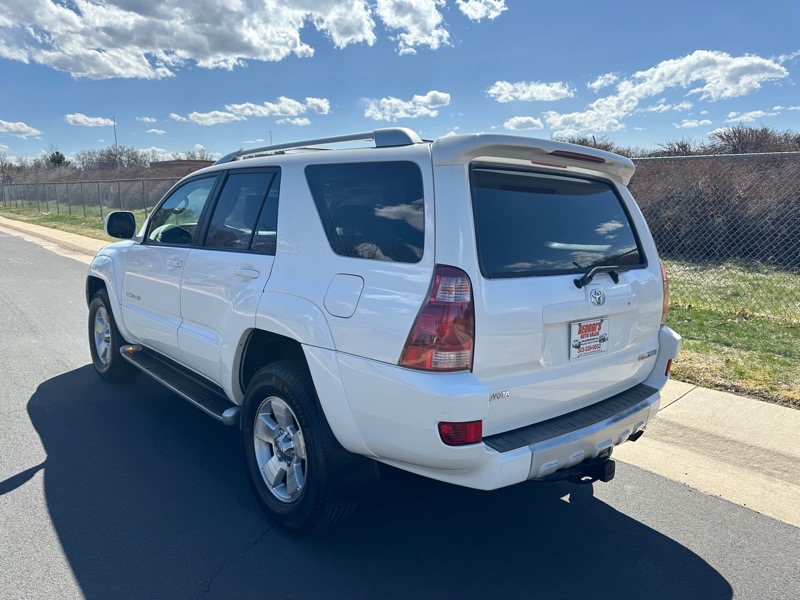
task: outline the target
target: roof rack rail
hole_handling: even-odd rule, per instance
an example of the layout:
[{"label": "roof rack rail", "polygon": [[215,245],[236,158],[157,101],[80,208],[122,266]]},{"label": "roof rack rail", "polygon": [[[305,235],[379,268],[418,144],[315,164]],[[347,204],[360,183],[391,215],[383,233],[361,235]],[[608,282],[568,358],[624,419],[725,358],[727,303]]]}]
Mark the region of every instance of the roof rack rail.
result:
[{"label": "roof rack rail", "polygon": [[374,140],[376,148],[412,145],[424,142],[413,130],[406,128],[382,128],[367,132],[307,140],[267,146],[245,150],[241,150],[228,154],[213,164],[220,164],[255,156],[288,150],[312,149],[316,146],[357,141]]}]

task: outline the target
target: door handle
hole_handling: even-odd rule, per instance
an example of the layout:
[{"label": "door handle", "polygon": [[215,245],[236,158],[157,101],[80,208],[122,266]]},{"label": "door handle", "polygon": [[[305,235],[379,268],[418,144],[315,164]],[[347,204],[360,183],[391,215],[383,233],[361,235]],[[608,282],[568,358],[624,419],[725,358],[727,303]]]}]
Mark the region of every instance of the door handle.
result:
[{"label": "door handle", "polygon": [[235,269],[235,275],[243,278],[254,279],[258,278],[260,275],[259,271],[251,268],[239,267]]},{"label": "door handle", "polygon": [[182,267],[183,263],[181,260],[171,258],[167,260],[167,265],[174,268],[178,268]]}]

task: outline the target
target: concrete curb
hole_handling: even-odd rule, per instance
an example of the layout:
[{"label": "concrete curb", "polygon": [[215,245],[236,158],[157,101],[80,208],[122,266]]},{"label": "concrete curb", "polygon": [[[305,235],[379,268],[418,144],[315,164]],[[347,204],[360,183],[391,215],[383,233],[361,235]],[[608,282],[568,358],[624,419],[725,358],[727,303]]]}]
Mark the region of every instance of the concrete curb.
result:
[{"label": "concrete curb", "polygon": [[[637,442],[622,445],[615,449],[615,458],[757,511],[800,528],[800,411],[753,399],[670,380],[663,391],[659,415],[648,427],[647,433]],[[106,242],[0,217],[0,226],[39,238],[92,257]]]},{"label": "concrete curb", "polygon": [[107,241],[98,240],[75,234],[10,219],[4,217],[0,217],[0,226],[36,237],[50,242],[72,251],[81,253],[90,256],[94,256],[99,249],[111,242],[111,240]]}]

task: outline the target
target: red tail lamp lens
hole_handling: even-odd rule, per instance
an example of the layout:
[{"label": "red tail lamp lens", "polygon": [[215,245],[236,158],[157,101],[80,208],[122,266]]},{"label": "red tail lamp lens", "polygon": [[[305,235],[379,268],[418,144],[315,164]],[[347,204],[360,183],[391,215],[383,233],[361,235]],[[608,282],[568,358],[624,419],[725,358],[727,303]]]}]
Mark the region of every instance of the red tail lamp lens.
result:
[{"label": "red tail lamp lens", "polygon": [[667,363],[665,371],[665,377],[669,377],[673,363],[672,359],[669,359]]},{"label": "red tail lamp lens", "polygon": [[471,283],[466,273],[457,268],[439,265],[435,270],[429,296],[420,311],[408,337],[400,361],[401,366],[423,370],[444,371],[469,370],[472,366],[474,339],[474,310]]},{"label": "red tail lamp lens", "polygon": [[439,432],[443,443],[449,446],[459,446],[479,443],[482,439],[482,421],[473,421],[460,423],[440,422],[438,425]]}]

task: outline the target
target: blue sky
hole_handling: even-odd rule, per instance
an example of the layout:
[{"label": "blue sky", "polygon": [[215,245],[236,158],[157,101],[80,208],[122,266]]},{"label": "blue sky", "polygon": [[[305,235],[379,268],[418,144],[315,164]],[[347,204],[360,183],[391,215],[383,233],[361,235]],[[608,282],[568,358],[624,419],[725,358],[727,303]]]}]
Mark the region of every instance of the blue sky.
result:
[{"label": "blue sky", "polygon": [[232,0],[3,0],[0,22],[0,151],[9,158],[34,157],[56,148],[68,156],[80,150],[106,148],[114,143],[114,118],[118,143],[165,156],[201,148],[217,156],[240,148],[396,126],[408,126],[427,138],[456,133],[490,132],[548,138],[566,134],[604,135],[620,145],[651,149],[666,141],[687,138],[702,142],[711,131],[742,124],[800,131],[800,1],[772,0],[768,2],[583,0]]}]

